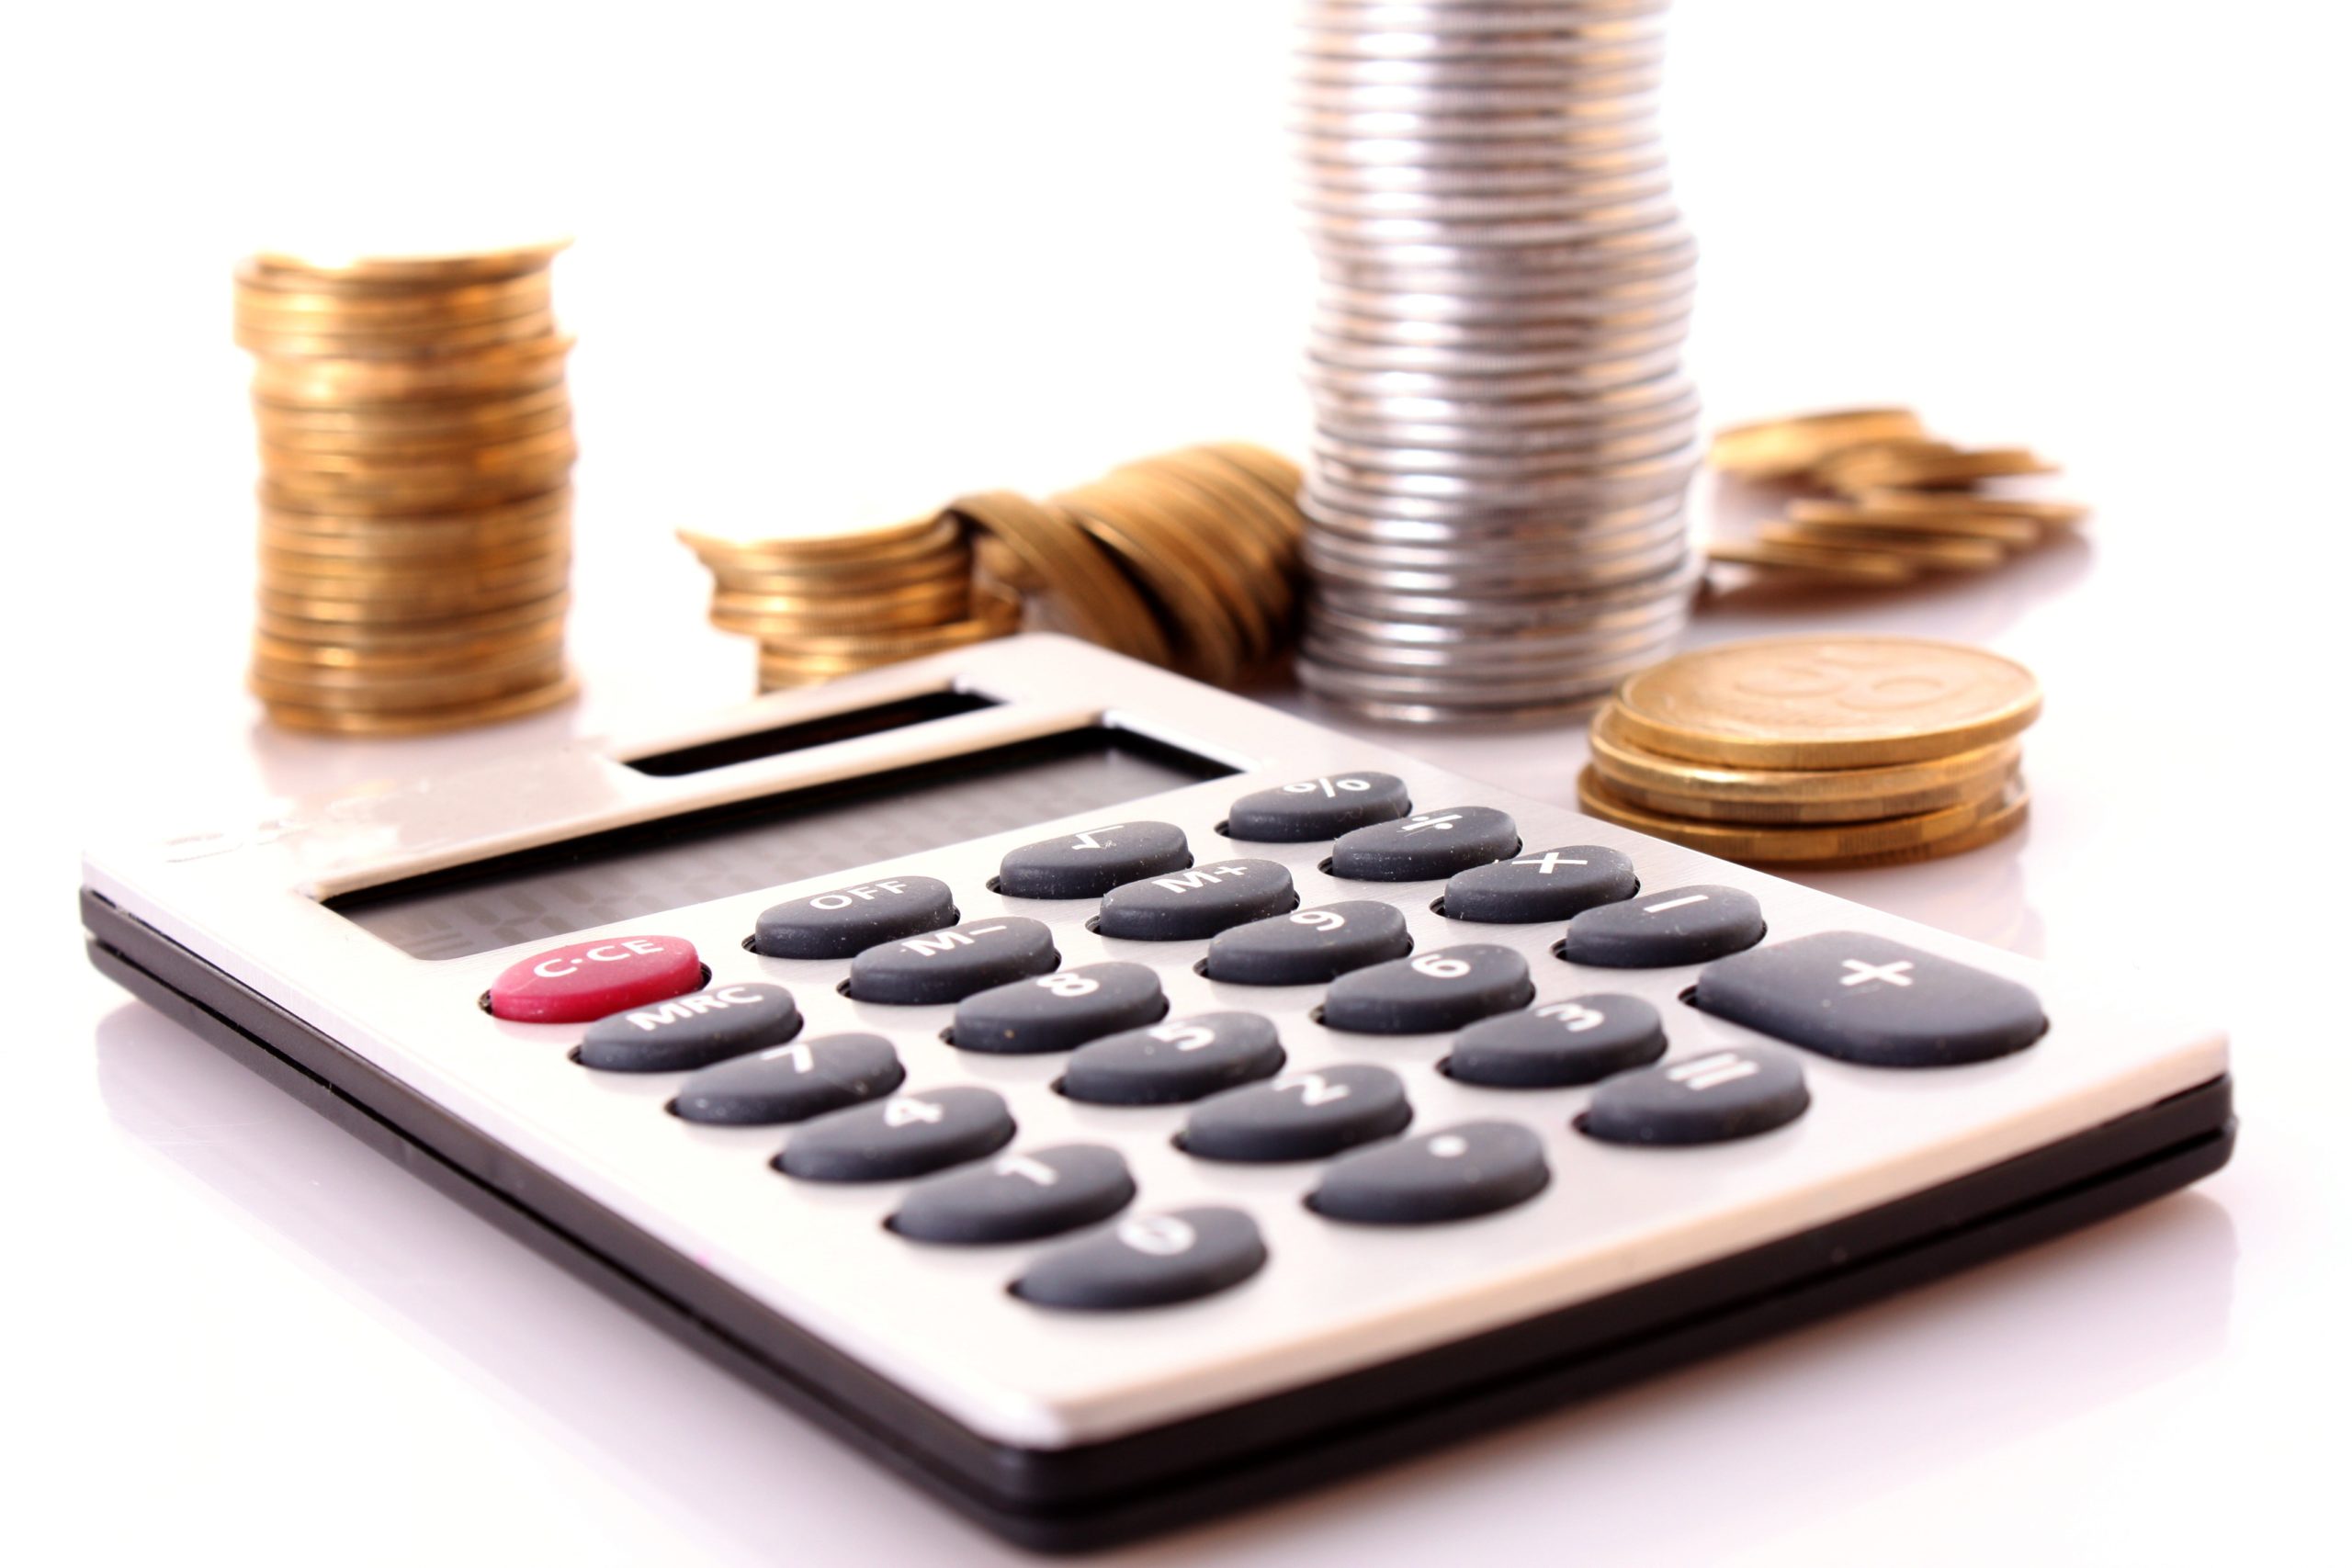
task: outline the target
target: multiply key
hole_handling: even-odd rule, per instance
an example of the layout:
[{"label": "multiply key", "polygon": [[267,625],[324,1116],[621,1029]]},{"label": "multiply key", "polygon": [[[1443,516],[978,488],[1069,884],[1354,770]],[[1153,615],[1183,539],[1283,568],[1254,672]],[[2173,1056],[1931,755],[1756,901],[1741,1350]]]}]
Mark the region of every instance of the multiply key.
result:
[{"label": "multiply key", "polygon": [[2048,1021],[2034,993],[2015,982],[1878,936],[1843,931],[1815,934],[1720,961],[1702,970],[1692,1000],[1701,1010],[1836,1058],[1874,1066],[1909,1067],[1948,1066],[1985,1060],[2025,1049],[2043,1034]]},{"label": "multiply key", "polygon": [[1166,1014],[1169,1005],[1156,972],[1143,964],[1114,961],[1091,964],[990,987],[965,998],[957,1006],[948,1042],[960,1049],[998,1054],[1033,1054],[1072,1050],[1100,1036],[1157,1021]]},{"label": "multiply key", "polygon": [[802,1027],[802,1018],[789,991],[774,984],[744,983],[707,989],[616,1013],[590,1026],[582,1040],[575,1058],[584,1066],[607,1071],[645,1072],[688,1070],[792,1039]]},{"label": "multiply key", "polygon": [[1482,1018],[1526,1006],[1535,995],[1525,960],[1512,949],[1491,943],[1465,943],[1368,967],[1341,976],[1330,987],[1319,1014],[1320,1022],[1334,1030],[1379,1034],[1407,1034],[1457,1028]]},{"label": "multiply key", "polygon": [[1231,928],[1212,940],[1202,970],[1212,980],[1248,985],[1283,986],[1323,983],[1347,972],[1408,953],[1413,946],[1402,911],[1388,904],[1359,899],[1308,908]]},{"label": "multiply key", "polygon": [[1094,928],[1102,936],[1147,941],[1168,941],[1207,938],[1234,926],[1289,910],[1297,901],[1288,870],[1272,860],[1244,858],[1208,862],[1182,872],[1127,883],[1105,895]]},{"label": "multiply key", "polygon": [[1517,853],[1521,841],[1514,819],[1505,812],[1487,807],[1464,807],[1424,813],[1353,830],[1334,843],[1329,874],[1344,879],[1402,882],[1441,878]]},{"label": "multiply key", "polygon": [[1062,837],[1033,842],[1008,852],[1001,860],[995,890],[1006,897],[1048,899],[1097,897],[1125,882],[1187,868],[1193,863],[1182,830],[1163,821],[1143,821],[1102,826]]},{"label": "multiply key", "polygon": [[957,1001],[972,993],[1025,976],[1049,972],[1058,966],[1059,957],[1047,927],[1035,919],[1015,916],[997,916],[867,948],[853,960],[847,994],[858,1001],[914,1005]]},{"label": "multiply key", "polygon": [[1228,838],[1250,841],[1296,842],[1329,839],[1359,827],[1403,816],[1411,808],[1406,784],[1394,775],[1365,772],[1321,776],[1250,794],[1234,802],[1221,831]]},{"label": "multiply key", "polygon": [[1555,953],[1570,962],[1593,966],[1626,968],[1662,967],[1701,963],[1751,947],[1762,939],[1766,926],[1757,899],[1742,890],[1720,886],[1690,886],[1644,896],[1639,899],[1593,908],[1573,918]]},{"label": "multiply key", "polygon": [[1571,845],[1481,865],[1455,874],[1447,883],[1437,911],[1447,919],[1488,923],[1530,923],[1566,919],[1589,908],[1630,898],[1639,888],[1633,863],[1617,851],[1596,845]]},{"label": "multiply key", "polygon": [[760,914],[751,947],[763,956],[800,959],[849,957],[878,943],[951,925],[959,918],[948,885],[930,877],[907,875],[835,888],[772,906]]}]

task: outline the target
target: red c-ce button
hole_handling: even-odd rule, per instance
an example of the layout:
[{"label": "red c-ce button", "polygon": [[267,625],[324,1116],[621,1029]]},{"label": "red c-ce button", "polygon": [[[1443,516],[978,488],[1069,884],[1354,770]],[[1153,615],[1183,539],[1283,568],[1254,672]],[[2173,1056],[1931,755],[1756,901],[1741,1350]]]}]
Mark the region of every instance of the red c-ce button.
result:
[{"label": "red c-ce button", "polygon": [[514,964],[499,976],[489,991],[490,1012],[503,1020],[545,1023],[591,1021],[698,988],[702,981],[702,965],[694,945],[680,937],[652,935],[607,938],[548,950]]}]

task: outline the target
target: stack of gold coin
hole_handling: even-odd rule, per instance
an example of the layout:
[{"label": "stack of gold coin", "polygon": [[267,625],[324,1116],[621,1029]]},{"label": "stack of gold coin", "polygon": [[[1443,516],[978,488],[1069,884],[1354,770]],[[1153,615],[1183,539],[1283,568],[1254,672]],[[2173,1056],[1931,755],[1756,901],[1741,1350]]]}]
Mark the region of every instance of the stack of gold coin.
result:
[{"label": "stack of gold coin", "polygon": [[1986,571],[2084,519],[2088,509],[2073,502],[2001,492],[1985,485],[2056,471],[2055,467],[2024,447],[1966,448],[1934,437],[1912,410],[1888,407],[1828,411],[1724,428],[1712,441],[1708,460],[1719,471],[1736,479],[1809,489],[1819,493],[1791,500],[1783,516],[1760,523],[1749,535],[1712,539],[1709,559],[1766,573],[1863,586],[1900,584],[1934,573]]},{"label": "stack of gold coin", "polygon": [[682,530],[679,536],[714,574],[713,625],[759,638],[762,690],[798,685],[1010,634],[1026,623],[1064,632],[1223,684],[1266,664],[1288,647],[1295,612],[1302,518],[1295,502],[1300,471],[1284,458],[1244,443],[1197,446],[1124,465],[1094,482],[1040,502],[1006,490],[964,495],[932,518],[851,534],[735,541]]},{"label": "stack of gold coin", "polygon": [[944,514],[889,527],[842,534],[738,541],[681,529],[678,536],[714,574],[710,620],[720,628],[758,639],[760,690],[811,684],[853,671],[1007,635],[1020,626],[1020,604],[1009,592],[974,581],[973,554],[959,520]]},{"label": "stack of gold coin", "polygon": [[2041,691],[2030,671],[1999,656],[1966,646],[1903,637],[1843,636],[1726,644],[1685,653],[1627,679],[1591,723],[1591,761],[1577,783],[1584,810],[1610,821],[1734,861],[1826,869],[1905,863],[1960,852],[1999,840],[2024,821],[2030,798],[2020,771],[2020,736],[2041,711]]},{"label": "stack of gold coin", "polygon": [[563,370],[571,339],[558,335],[551,310],[551,244],[488,253],[326,261],[263,254],[235,271],[235,339],[257,358],[252,391],[262,461],[258,615],[251,685],[274,721],[294,728],[347,734],[412,734],[510,717],[552,705],[572,693],[562,648],[570,536],[570,470],[576,453]]}]

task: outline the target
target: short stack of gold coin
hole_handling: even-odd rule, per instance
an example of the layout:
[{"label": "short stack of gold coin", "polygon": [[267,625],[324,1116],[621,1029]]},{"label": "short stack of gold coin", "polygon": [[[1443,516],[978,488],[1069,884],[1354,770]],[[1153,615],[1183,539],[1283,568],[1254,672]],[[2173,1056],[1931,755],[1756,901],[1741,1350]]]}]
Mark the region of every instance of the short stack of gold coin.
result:
[{"label": "short stack of gold coin", "polygon": [[1688,652],[1627,679],[1592,721],[1590,763],[1577,783],[1583,809],[1606,820],[1740,863],[1838,869],[1904,863],[1961,852],[1999,840],[2024,821],[2030,797],[2020,772],[2020,736],[2041,711],[2041,691],[2030,671],[1982,649],[1917,638],[1826,637],[1728,644]]},{"label": "short stack of gold coin", "polygon": [[570,554],[570,471],[576,453],[563,370],[571,340],[557,333],[550,301],[551,244],[500,252],[326,262],[265,254],[243,262],[235,274],[235,340],[256,356],[253,398],[262,461],[258,613],[251,685],[276,723],[342,734],[414,734],[511,717],[555,705],[573,691],[561,647]]},{"label": "short stack of gold coin", "polygon": [[962,496],[933,518],[852,534],[733,541],[683,529],[678,536],[714,574],[713,625],[758,638],[762,690],[802,685],[1012,633],[1026,620],[1222,684],[1263,666],[1287,648],[1295,617],[1303,520],[1295,503],[1300,471],[1283,457],[1241,443],[1193,446],[1121,466],[1099,480],[1041,502],[1001,490]]},{"label": "short stack of gold coin", "polygon": [[715,626],[758,639],[761,691],[811,684],[860,670],[1007,635],[1020,626],[1020,603],[1008,592],[974,582],[973,553],[959,520],[944,515],[889,527],[844,534],[733,541],[685,530],[678,534],[714,576],[710,619]]},{"label": "short stack of gold coin", "polygon": [[1709,543],[1709,559],[1765,573],[1860,586],[1897,585],[1931,574],[1988,570],[2081,521],[2089,510],[2077,502],[1988,491],[1985,484],[2056,471],[2055,467],[2025,447],[1966,448],[1937,439],[1912,410],[1886,407],[1828,411],[1727,427],[1712,439],[1708,462],[1720,472],[1741,480],[1798,487],[1817,493],[1791,500],[1783,516],[1760,523],[1747,536],[1717,537]]}]

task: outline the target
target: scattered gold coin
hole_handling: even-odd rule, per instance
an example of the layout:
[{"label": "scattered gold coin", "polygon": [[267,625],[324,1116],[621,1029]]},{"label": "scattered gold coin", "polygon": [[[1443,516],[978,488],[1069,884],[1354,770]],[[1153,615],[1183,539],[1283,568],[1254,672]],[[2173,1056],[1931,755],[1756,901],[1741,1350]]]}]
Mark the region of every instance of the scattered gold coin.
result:
[{"label": "scattered gold coin", "polygon": [[412,734],[502,719],[556,705],[574,693],[561,649],[571,547],[570,471],[577,455],[563,375],[571,341],[556,331],[549,265],[560,243],[463,254],[317,260],[271,254],[247,259],[234,273],[234,338],[255,355],[253,398],[262,470],[256,636],[249,684],[275,723],[352,736]]}]

